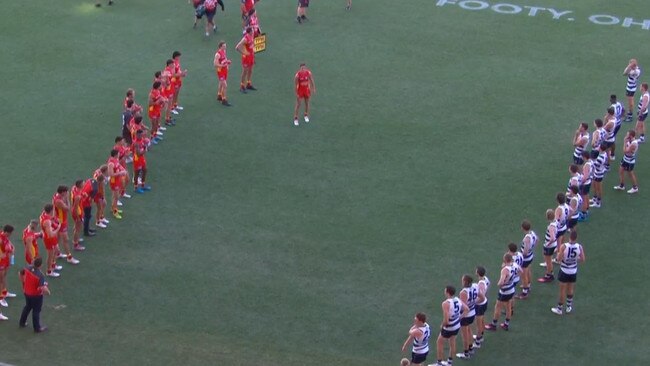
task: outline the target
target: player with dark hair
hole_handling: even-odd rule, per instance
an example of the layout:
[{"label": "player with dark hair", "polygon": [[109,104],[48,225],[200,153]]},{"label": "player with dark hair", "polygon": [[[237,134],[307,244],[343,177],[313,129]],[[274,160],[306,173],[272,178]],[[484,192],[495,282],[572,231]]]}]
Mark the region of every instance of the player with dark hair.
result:
[{"label": "player with dark hair", "polygon": [[306,15],[307,9],[309,6],[309,0],[298,0],[297,16],[297,20],[300,25],[303,21],[309,20],[308,19]]},{"label": "player with dark hair", "polygon": [[249,90],[257,90],[252,84],[252,73],[255,62],[254,41],[253,30],[250,26],[245,29],[245,34],[236,46],[236,50],[242,54],[242,73],[240,87],[240,91],[245,94]]},{"label": "player with dark hair", "polygon": [[497,285],[499,287],[497,303],[496,301],[492,322],[485,325],[485,330],[496,331],[499,318],[501,314],[502,308],[506,308],[506,315],[504,323],[500,324],[501,328],[507,331],[509,328],[510,319],[512,316],[512,299],[514,295],[516,283],[515,280],[517,276],[518,270],[511,254],[506,253],[503,258],[504,265],[500,273],[500,277]]},{"label": "player with dark hair", "polygon": [[473,282],[473,278],[469,275],[465,274],[461,279],[463,287],[460,292],[460,299],[463,304],[467,306],[468,312],[462,317],[460,322],[461,328],[460,330],[463,343],[463,353],[456,353],[456,357],[463,359],[469,359],[474,352],[473,347],[473,339],[470,326],[474,322],[476,314],[476,302],[478,298],[479,289],[477,284]]},{"label": "player with dark hair", "polygon": [[576,242],[578,234],[575,230],[571,232],[569,242],[561,245],[559,249],[557,258],[560,264],[560,269],[558,278],[559,284],[559,299],[557,307],[550,308],[552,312],[558,315],[562,315],[564,302],[566,298],[566,307],[565,312],[568,313],[572,312],[573,306],[573,300],[575,284],[577,276],[578,264],[585,261],[585,254],[582,245]]},{"label": "player with dark hair", "polygon": [[582,153],[587,145],[589,141],[588,124],[583,122],[581,122],[579,127],[574,134],[573,143],[574,148],[573,159],[574,164],[579,165],[583,165]]},{"label": "player with dark hair", "polygon": [[80,237],[83,224],[83,208],[81,203],[82,199],[82,190],[84,182],[83,180],[76,180],[71,190],[70,194],[71,208],[71,216],[74,223],[73,233],[73,237],[72,242],[73,242],[74,250],[79,251],[86,250],[80,243],[84,239]]},{"label": "player with dark hair", "polygon": [[484,319],[484,315],[487,310],[488,301],[487,294],[490,285],[490,281],[486,275],[486,269],[482,266],[477,266],[476,270],[476,274],[478,278],[478,296],[476,302],[476,334],[474,337],[474,341],[473,348],[481,348],[482,345],[485,326]]},{"label": "player with dark hair", "polygon": [[637,178],[634,169],[638,147],[638,140],[635,139],[636,134],[634,130],[629,130],[626,135],[624,142],[624,153],[619,170],[620,185],[614,186],[614,190],[625,190],[625,172],[627,172],[631,179],[633,185],[631,189],[626,192],[630,194],[638,193],[638,187]]},{"label": "player with dark hair", "polygon": [[429,351],[430,328],[426,321],[427,319],[426,314],[422,313],[417,313],[414,318],[413,325],[409,330],[409,334],[402,347],[402,352],[405,352],[408,346],[412,341],[412,351],[411,364],[416,365],[420,365],[425,362]]},{"label": "player with dark hair", "polygon": [[[0,233],[0,306],[8,307],[6,300],[7,297],[15,297],[16,295],[8,292],[6,285],[7,285],[6,278],[9,268],[12,264],[11,259],[14,255],[15,248],[9,239],[14,230],[13,225],[5,225]],[[6,316],[5,317],[0,310],[0,320],[9,320]]]},{"label": "player with dark hair", "polygon": [[[445,298],[441,305],[443,314],[440,333],[437,339],[437,362],[433,365],[437,366],[448,365],[452,364],[456,351],[456,337],[459,331],[461,318],[467,316],[469,309],[455,294],[457,290],[452,286],[446,286],[444,290]],[[449,347],[449,353],[448,360],[444,364],[442,360],[444,356],[444,344],[446,340]]]},{"label": "player with dark hair", "polygon": [[627,76],[626,91],[626,95],[628,103],[628,112],[625,121],[630,123],[633,119],[634,97],[637,88],[637,84],[639,79],[642,72],[640,67],[639,67],[636,59],[630,59],[629,63],[624,70],[624,76]]},{"label": "player with dark hair", "polygon": [[296,102],[294,112],[294,125],[299,126],[298,114],[302,100],[304,100],[305,107],[304,116],[304,121],[309,124],[309,104],[311,92],[316,92],[314,80],[311,72],[303,62],[294,77],[294,80],[296,96]]},{"label": "player with dark hair", "polygon": [[[52,201],[55,211],[55,215],[60,225],[58,233],[58,243],[63,245],[63,249],[65,250],[65,254],[60,257],[66,258],[67,262],[73,264],[78,264],[79,260],[75,259],[72,254],[69,246],[68,225],[68,218],[71,206],[69,201],[68,186],[62,185],[58,187],[56,192],[53,196]],[[59,250],[58,245],[56,250]]]},{"label": "player with dark hair", "polygon": [[635,130],[636,134],[639,135],[639,142],[644,144],[645,140],[645,126],[644,122],[647,118],[650,107],[650,94],[648,90],[648,83],[641,83],[641,90],[642,94],[639,100],[637,108],[637,112],[638,118]]},{"label": "player with dark hair", "polygon": [[152,189],[150,186],[146,185],[147,165],[145,153],[146,154],[148,148],[144,136],[143,130],[138,130],[136,133],[136,137],[133,143],[133,157],[134,155],[133,168],[134,172],[133,177],[134,188],[137,193],[143,193]]},{"label": "player with dark hair", "polygon": [[59,223],[54,215],[54,207],[51,203],[47,203],[44,207],[39,219],[43,234],[43,239],[47,253],[46,270],[47,275],[51,277],[58,277],[61,275],[55,271],[62,269],[62,267],[56,265],[56,250],[58,243],[58,232],[60,228]]},{"label": "player with dark hair", "polygon": [[225,106],[231,106],[227,99],[227,84],[228,72],[231,61],[227,58],[226,51],[227,46],[225,42],[221,41],[218,45],[218,49],[215,55],[213,62],[218,80],[217,100],[221,102]]}]

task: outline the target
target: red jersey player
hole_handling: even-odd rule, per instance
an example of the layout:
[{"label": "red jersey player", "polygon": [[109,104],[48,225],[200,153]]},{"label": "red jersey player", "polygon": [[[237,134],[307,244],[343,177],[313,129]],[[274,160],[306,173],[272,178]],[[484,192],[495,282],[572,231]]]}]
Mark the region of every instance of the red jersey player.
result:
[{"label": "red jersey player", "polygon": [[117,219],[122,219],[121,215],[122,211],[118,209],[119,198],[122,192],[124,184],[124,179],[127,173],[123,167],[119,160],[119,151],[115,149],[112,149],[107,162],[109,182],[112,195],[112,207],[111,205],[113,216]]},{"label": "red jersey player", "polygon": [[245,93],[249,90],[256,90],[251,81],[253,69],[255,62],[254,42],[253,29],[247,26],[244,36],[237,45],[236,48],[242,55],[242,73],[240,87],[240,92]]},{"label": "red jersey player", "polygon": [[136,193],[143,193],[152,189],[146,184],[147,164],[145,155],[147,150],[147,145],[143,130],[138,130],[132,146],[134,159],[133,162],[133,166],[134,174],[133,181]]},{"label": "red jersey player", "polygon": [[254,9],[250,11],[250,14],[247,23],[246,27],[251,27],[253,30],[253,37],[257,37],[261,34],[261,30],[259,24],[259,20],[255,9]]},{"label": "red jersey player", "polygon": [[[14,230],[14,227],[10,225],[5,225],[0,233],[0,305],[4,307],[8,306],[6,299],[8,297],[16,297],[14,293],[9,293],[6,287],[6,276],[11,265],[11,259],[14,254],[15,248],[9,239]],[[0,320],[7,320],[9,319],[0,312]]]},{"label": "red jersey player", "polygon": [[182,87],[183,78],[187,75],[187,70],[183,70],[181,67],[180,62],[181,53],[178,51],[174,51],[172,55],[172,59],[174,64],[174,72],[172,76],[172,84],[174,87],[174,92],[172,104],[172,110],[182,111],[183,107],[178,104],[178,98],[180,91]]},{"label": "red jersey player", "polygon": [[221,102],[224,106],[231,106],[227,99],[227,82],[229,65],[231,64],[231,60],[227,59],[226,50],[227,47],[225,41],[219,42],[217,53],[215,53],[214,62],[213,62],[216,72],[219,83],[218,86],[217,96],[217,100]]},{"label": "red jersey player", "polygon": [[301,100],[304,100],[305,106],[304,121],[309,124],[309,102],[312,90],[315,94],[316,90],[311,70],[310,71],[303,62],[300,67],[294,78],[296,95],[297,95],[294,113],[294,125],[299,126],[298,114],[301,102]]},{"label": "red jersey player", "polygon": [[23,230],[23,234],[22,238],[25,249],[25,260],[28,265],[31,265],[34,259],[39,256],[39,248],[37,239],[42,238],[44,234],[38,230],[38,220],[31,220],[27,227]]},{"label": "red jersey player", "polygon": [[[131,198],[131,195],[126,193],[126,187],[129,181],[128,171],[126,170],[126,166],[128,162],[132,162],[131,152],[130,148],[126,144],[124,138],[117,136],[115,139],[115,144],[113,148],[118,151],[118,156],[119,162],[121,166],[125,172],[125,174],[122,178],[123,182],[122,189],[120,193],[120,197],[127,198]],[[120,202],[118,200],[118,206],[121,206]]]},{"label": "red jersey player", "polygon": [[241,5],[240,7],[242,15],[242,26],[245,27],[248,22],[249,17],[254,8],[256,0],[241,0]]},{"label": "red jersey player", "polygon": [[83,224],[83,208],[81,205],[82,191],[84,180],[77,180],[73,186],[70,193],[71,210],[71,216],[74,224],[73,233],[73,240],[74,250],[81,251],[85,250],[85,247],[81,246],[80,243],[84,239],[80,237],[81,231]]},{"label": "red jersey player", "polygon": [[[57,188],[57,192],[53,196],[52,201],[55,211],[55,215],[60,226],[58,233],[58,242],[63,244],[65,252],[61,257],[66,258],[68,263],[77,264],[80,262],[72,256],[69,245],[68,229],[68,215],[70,210],[70,206],[68,192],[68,186],[62,185]],[[58,251],[60,251],[57,246]]]},{"label": "red jersey player", "polygon": [[[105,217],[105,210],[106,204],[105,193],[105,189],[103,184],[98,186],[97,194],[94,197],[94,201],[96,205],[97,210],[96,221],[96,226],[102,228],[106,228],[109,221]],[[94,171],[93,175],[93,179],[99,181],[99,177],[103,175],[103,181],[107,178],[108,172],[108,167],[104,164]]]},{"label": "red jersey player", "polygon": [[[152,133],[158,134],[157,133],[160,126],[161,111],[163,107],[167,101],[163,95],[161,91],[161,85],[162,85],[160,81],[155,81],[149,94],[148,103],[148,117],[151,122],[152,126]],[[154,141],[159,137],[154,134]],[[157,141],[153,142],[157,144]]]},{"label": "red jersey player", "polygon": [[51,277],[58,277],[61,275],[55,271],[63,268],[56,265],[56,249],[58,245],[58,234],[60,226],[54,214],[54,206],[51,204],[46,204],[39,218],[40,224],[43,231],[43,239],[47,253],[47,275]]}]

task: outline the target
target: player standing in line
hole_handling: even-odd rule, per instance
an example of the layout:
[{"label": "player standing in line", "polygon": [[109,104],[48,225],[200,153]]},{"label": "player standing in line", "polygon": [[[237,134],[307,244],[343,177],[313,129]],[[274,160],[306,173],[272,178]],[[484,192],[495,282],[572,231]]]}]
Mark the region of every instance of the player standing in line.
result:
[{"label": "player standing in line", "polygon": [[532,225],[529,220],[523,220],[521,227],[524,233],[524,237],[522,240],[520,247],[521,254],[523,258],[522,269],[522,293],[516,296],[517,299],[527,299],[529,294],[532,275],[530,265],[532,264],[534,257],[534,251],[538,238],[537,234],[532,229]]},{"label": "player standing in line", "polygon": [[311,94],[311,91],[316,92],[314,80],[311,72],[303,62],[294,77],[295,90],[296,92],[296,102],[294,112],[294,125],[297,126],[299,125],[298,115],[302,99],[305,104],[304,119],[305,123],[309,123],[309,102]]},{"label": "player standing in line", "polygon": [[639,135],[639,142],[644,144],[645,140],[645,127],[644,122],[647,118],[650,105],[650,94],[648,91],[648,83],[641,83],[641,92],[643,93],[640,99],[639,99],[637,115],[638,115],[638,120],[636,126],[636,134]]},{"label": "player standing in line", "polygon": [[402,352],[405,352],[409,344],[412,342],[412,351],[411,364],[416,365],[422,365],[426,360],[429,350],[430,327],[426,322],[427,318],[425,313],[417,313],[414,318],[413,325],[409,330],[409,334],[402,347]]},{"label": "player standing in line", "polygon": [[213,62],[218,80],[217,101],[220,101],[222,105],[227,106],[231,106],[227,99],[227,82],[229,66],[231,64],[231,60],[228,59],[226,53],[227,46],[225,42],[221,41],[218,45],[218,49],[214,57],[214,62]]},{"label": "player standing in line", "polygon": [[580,186],[580,193],[582,200],[581,214],[580,215],[579,221],[584,221],[588,219],[589,215],[589,203],[590,201],[589,196],[590,188],[592,183],[592,179],[594,174],[593,162],[591,159],[591,154],[587,151],[583,151],[582,155],[584,162],[582,169],[583,182]]},{"label": "player standing in line", "polygon": [[[8,303],[6,302],[6,298],[11,298],[16,297],[16,295],[7,291],[6,284],[7,286],[6,278],[9,268],[12,264],[11,259],[14,254],[15,248],[9,239],[15,228],[11,225],[5,225],[0,233],[0,306],[4,307],[8,307]],[[0,320],[8,320],[8,318],[0,312]]]},{"label": "player standing in line", "polygon": [[516,286],[514,281],[518,270],[511,254],[507,253],[502,257],[505,264],[501,270],[499,280],[497,284],[499,288],[498,293],[498,298],[495,307],[492,322],[485,325],[485,330],[496,331],[498,321],[503,307],[505,307],[506,311],[506,317],[504,323],[500,324],[501,328],[507,331],[509,328],[510,319],[512,315],[512,303],[511,301],[514,295]]},{"label": "player standing in line", "polygon": [[544,277],[538,278],[538,282],[543,283],[551,282],[554,280],[552,256],[557,248],[557,244],[558,222],[555,218],[555,212],[551,209],[547,209],[546,213],[546,217],[549,222],[545,234],[545,241],[543,245],[543,250],[544,262],[540,263],[540,266],[547,268]]},{"label": "player standing in line", "polygon": [[[105,218],[106,199],[105,196],[105,189],[103,184],[98,186],[97,193],[94,198],[97,210],[96,221],[96,226],[102,228],[106,228],[110,221]],[[108,171],[108,166],[104,164],[94,171],[93,175],[93,179],[98,180],[100,175],[104,177],[104,182],[107,177]]]},{"label": "player standing in line", "polygon": [[556,201],[559,203],[555,210],[555,217],[558,223],[557,228],[557,236],[558,243],[563,243],[563,237],[567,230],[567,224],[569,216],[569,206],[566,202],[566,194],[561,192],[556,195]]},{"label": "player standing in line", "polygon": [[487,297],[487,292],[490,286],[490,282],[486,275],[485,267],[479,266],[476,269],[476,274],[478,278],[478,297],[476,303],[476,334],[474,337],[474,341],[473,348],[481,348],[483,340],[485,326],[484,319],[484,315],[487,309],[488,300]]},{"label": "player standing in line", "polygon": [[577,165],[573,164],[569,165],[570,179],[567,185],[567,190],[566,194],[568,195],[570,191],[571,186],[578,186],[578,187],[582,184],[583,178],[583,174],[582,176],[581,170]]},{"label": "player standing in line", "polygon": [[351,10],[352,0],[347,0],[347,3],[346,10]]},{"label": "player standing in line", "polygon": [[59,224],[58,239],[58,243],[63,245],[65,252],[64,256],[69,264],[78,264],[79,260],[75,259],[72,254],[69,246],[68,225],[68,216],[70,209],[70,203],[69,201],[68,186],[62,185],[57,188],[57,192],[53,196],[52,201],[55,211],[55,215]]},{"label": "player standing in line", "polygon": [[574,164],[579,165],[583,165],[582,152],[587,145],[589,141],[588,124],[583,122],[582,122],[579,127],[576,131],[574,135],[573,142],[574,149],[573,160]]},{"label": "player standing in line", "polygon": [[595,129],[592,135],[592,142],[591,144],[592,150],[597,150],[602,143],[604,142],[605,136],[605,131],[603,127],[603,121],[600,119],[595,119],[594,122]]},{"label": "player standing in line", "polygon": [[583,200],[579,193],[579,185],[571,185],[568,195],[570,211],[569,216],[568,225],[567,223],[568,230],[573,231],[579,221],[581,214],[580,210],[583,204]]},{"label": "player standing in line", "polygon": [[41,214],[39,219],[43,234],[43,239],[47,253],[47,258],[46,265],[47,271],[47,276],[52,277],[58,277],[61,275],[55,271],[62,269],[62,267],[56,265],[56,248],[58,244],[58,233],[60,226],[53,214],[54,208],[52,204],[46,204]]},{"label": "player standing in line", "polygon": [[119,158],[119,151],[115,149],[111,149],[110,156],[106,164],[108,168],[107,172],[109,179],[109,183],[112,196],[112,203],[111,207],[113,215],[116,219],[121,219],[122,210],[118,209],[118,202],[124,187],[124,179],[127,175],[127,172],[120,163]]},{"label": "player standing in line", "polygon": [[[453,362],[453,358],[456,352],[456,337],[460,328],[460,319],[465,316],[469,310],[465,304],[461,302],[459,298],[455,296],[456,289],[452,286],[445,286],[445,299],[441,304],[443,315],[440,332],[437,341],[437,362],[435,366],[447,365],[451,366]],[[449,347],[449,354],[447,362],[443,364],[444,350],[444,343],[446,339]]]},{"label": "player standing in line", "polygon": [[628,112],[625,121],[630,123],[633,119],[634,97],[637,87],[637,83],[639,78],[641,74],[641,70],[637,63],[637,59],[631,59],[628,64],[623,73],[627,78],[626,91],[626,95],[628,102]]},{"label": "player standing in line", "polygon": [[618,133],[622,124],[624,113],[625,115],[625,110],[622,104],[617,101],[617,96],[613,94],[610,97],[610,103],[611,103],[610,107],[614,109],[614,118],[615,123],[614,134],[614,143],[611,148],[610,155],[610,159],[615,159],[615,140]]},{"label": "player standing in line", "polygon": [[[120,196],[121,197],[129,199],[132,196],[126,193],[126,187],[129,181],[129,176],[128,172],[126,168],[127,162],[130,157],[131,152],[130,148],[125,145],[125,140],[121,137],[117,136],[115,139],[115,144],[113,148],[118,151],[118,160],[125,174],[122,178],[122,182]],[[121,202],[118,200],[117,206],[121,206]]]},{"label": "player standing in line", "polygon": [[[174,86],[172,85],[173,65],[173,60],[168,59],[166,63],[166,67],[162,70],[162,94],[165,99],[165,103],[164,107],[165,111],[165,125],[173,125],[174,120],[172,118],[172,114],[176,115],[180,112],[172,109],[172,102],[174,91]],[[153,130],[154,125],[152,128],[152,133],[151,137],[161,139],[157,129]]]},{"label": "player standing in line", "polygon": [[80,236],[83,225],[83,208],[81,205],[82,191],[84,180],[77,180],[71,190],[70,198],[71,204],[71,216],[74,223],[73,234],[73,242],[74,250],[79,251],[86,250],[80,243],[84,240]]},{"label": "player standing in line", "polygon": [[146,157],[147,146],[143,134],[143,130],[138,130],[136,133],[136,137],[133,144],[133,157],[134,155],[133,168],[134,172],[133,179],[134,186],[137,193],[143,193],[152,189],[146,183],[147,168]]},{"label": "player standing in line", "polygon": [[615,136],[616,125],[615,111],[613,107],[609,107],[606,114],[604,118],[605,122],[604,123],[603,130],[605,131],[605,135],[603,141],[601,142],[606,148],[608,152],[608,159],[606,163],[606,170],[609,171],[610,165],[610,160],[615,159],[611,156],[611,152],[615,142]]},{"label": "player standing in line", "polygon": [[178,111],[182,111],[184,108],[178,104],[178,99],[180,91],[182,87],[183,78],[187,75],[187,69],[183,70],[180,64],[180,60],[181,54],[179,51],[174,51],[172,55],[172,59],[174,64],[173,71],[172,79],[172,83],[174,91],[172,105],[172,109]]},{"label": "player standing in line", "polygon": [[463,343],[463,353],[457,353],[455,357],[463,359],[469,359],[474,352],[473,347],[473,336],[470,326],[474,322],[476,313],[475,310],[479,291],[477,283],[473,283],[473,278],[469,275],[465,274],[461,279],[463,287],[460,293],[460,301],[468,308],[468,312],[462,317],[460,322],[461,328],[460,330]]},{"label": "player standing in line", "polygon": [[240,87],[240,91],[246,95],[247,90],[257,90],[252,84],[252,74],[255,61],[254,41],[253,30],[251,27],[247,27],[242,38],[236,46],[236,50],[242,54],[242,73]]},{"label": "player standing in line", "polygon": [[564,302],[566,298],[566,313],[572,313],[575,284],[577,276],[578,264],[585,261],[585,254],[582,245],[576,242],[578,235],[577,231],[572,231],[570,235],[570,239],[568,243],[562,244],[558,252],[558,260],[560,263],[560,269],[558,279],[560,283],[559,294],[559,299],[557,307],[550,308],[552,312],[558,315],[562,315]]},{"label": "player standing in line", "polygon": [[[517,245],[512,242],[507,245],[508,250],[506,253],[511,255],[513,259],[513,266],[515,267],[516,271],[513,279],[515,291],[521,280],[521,276],[523,271],[522,269],[524,258],[521,252],[517,252]],[[514,314],[514,299],[517,297],[513,295],[513,296],[510,300],[511,306],[510,304],[511,310],[511,319]],[[506,265],[505,263],[502,263],[502,267]]]},{"label": "player standing in line", "polygon": [[635,130],[630,130],[626,135],[624,142],[624,155],[621,161],[621,165],[619,169],[620,184],[614,187],[615,190],[625,190],[625,172],[627,171],[632,181],[633,187],[626,193],[632,194],[638,192],[638,186],[637,179],[634,168],[638,146],[638,140],[635,139]]},{"label": "player standing in line", "polygon": [[[152,88],[149,94],[148,101],[148,117],[151,122],[152,126],[157,129],[159,125],[160,127],[161,110],[167,101],[163,96],[161,90],[161,84],[160,80],[153,83]],[[133,140],[133,134],[130,139]],[[137,119],[137,116],[134,118]]]},{"label": "player standing in line", "polygon": [[95,230],[90,228],[90,223],[92,216],[92,203],[98,191],[100,185],[104,184],[105,175],[99,175],[96,179],[92,178],[85,181],[83,184],[80,194],[81,195],[80,204],[83,210],[83,225],[84,235],[89,237],[97,235],[96,234]]},{"label": "player standing in line", "polygon": [[592,199],[590,202],[590,207],[600,208],[602,203],[602,196],[603,192],[602,187],[602,182],[604,178],[606,171],[605,165],[608,158],[607,150],[605,145],[600,145],[598,151],[592,149],[592,160],[594,160],[594,180],[593,178],[594,194]]},{"label": "player standing in line", "polygon": [[309,0],[298,0],[297,16],[297,20],[300,25],[303,21],[309,20],[306,16],[306,12],[308,7],[309,7]]},{"label": "player standing in line", "polygon": [[22,238],[25,250],[25,260],[28,265],[31,265],[34,259],[39,256],[39,248],[37,240],[38,239],[43,237],[43,233],[38,230],[38,220],[31,220],[27,227],[23,231]]}]

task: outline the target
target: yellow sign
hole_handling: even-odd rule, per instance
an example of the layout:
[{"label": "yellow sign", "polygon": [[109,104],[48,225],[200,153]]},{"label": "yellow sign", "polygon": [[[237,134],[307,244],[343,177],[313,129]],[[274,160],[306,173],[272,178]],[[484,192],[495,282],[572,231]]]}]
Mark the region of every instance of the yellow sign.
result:
[{"label": "yellow sign", "polygon": [[254,52],[257,53],[265,51],[266,47],[266,35],[267,34],[263,33],[254,38]]}]

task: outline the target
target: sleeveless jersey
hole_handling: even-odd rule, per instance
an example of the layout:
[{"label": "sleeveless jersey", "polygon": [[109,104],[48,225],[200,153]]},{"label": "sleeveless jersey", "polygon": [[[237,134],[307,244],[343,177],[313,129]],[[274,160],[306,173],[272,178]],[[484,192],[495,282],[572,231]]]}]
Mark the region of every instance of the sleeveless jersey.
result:
[{"label": "sleeveless jersey", "polygon": [[521,269],[523,264],[524,258],[522,253],[517,251],[513,255],[512,253],[513,260],[513,264],[512,266],[517,270],[514,272],[514,276],[513,281],[516,285],[520,280],[519,270]]},{"label": "sleeveless jersey", "polygon": [[578,243],[569,243],[571,242],[565,244],[564,255],[560,265],[561,265],[561,271],[569,275],[577,273],[578,264],[578,260],[582,251],[582,246]]},{"label": "sleeveless jersey", "polygon": [[449,331],[454,331],[460,329],[460,317],[462,313],[462,305],[460,299],[456,297],[445,300],[449,305],[448,319],[447,320],[448,325],[443,327],[444,330]]},{"label": "sleeveless jersey", "polygon": [[[576,158],[581,159],[582,159],[582,153],[584,150],[584,146],[581,146],[579,145],[575,147],[573,156]],[[587,139],[587,143],[586,141],[585,147],[589,142],[589,137],[590,137],[588,132],[584,132],[580,134],[580,139],[584,138],[585,136]]]},{"label": "sleeveless jersey", "polygon": [[218,71],[219,71],[224,68],[228,69],[228,65],[222,66],[218,66],[224,63],[227,59],[226,51],[221,49],[217,51],[217,53],[215,55],[215,60],[217,65]]},{"label": "sleeveless jersey", "polygon": [[[637,107],[638,113],[638,115],[643,115],[648,114],[648,104],[649,106],[650,104],[650,93],[648,92],[646,92],[640,97],[639,102]],[[645,109],[641,110],[644,98],[645,97],[648,101],[649,102]]]},{"label": "sleeveless jersey", "polygon": [[634,68],[636,69],[631,70],[628,74],[626,87],[626,91],[631,92],[635,92],[637,88],[637,82],[641,74],[641,68],[639,67]]},{"label": "sleeveless jersey", "polygon": [[559,218],[556,219],[556,220],[558,224],[558,230],[561,231],[565,231],[567,228],[567,223],[569,216],[569,208],[567,204],[566,203],[558,206],[561,210],[561,214]]},{"label": "sleeveless jersey", "polygon": [[510,295],[515,293],[515,289],[516,283],[515,278],[518,282],[518,272],[516,264],[512,264],[505,267],[509,273],[507,280],[499,289],[499,294],[504,295]]},{"label": "sleeveless jersey", "polygon": [[575,185],[575,186],[580,187],[582,184],[583,180],[583,176],[581,173],[577,173],[571,177],[567,185],[567,192],[569,192],[571,187]]},{"label": "sleeveless jersey", "polygon": [[469,311],[466,316],[466,318],[475,316],[476,299],[478,298],[478,286],[476,283],[472,283],[469,287],[464,287],[461,291],[461,293],[465,292],[467,296],[467,300],[466,304],[469,309]]},{"label": "sleeveless jersey", "polygon": [[580,210],[582,206],[583,202],[583,201],[582,197],[578,194],[576,194],[576,195],[572,197],[570,202],[576,201],[576,210],[572,212],[571,219],[578,219],[580,216]]},{"label": "sleeveless jersey", "polygon": [[617,124],[616,123],[616,119],[617,118],[613,117],[609,120],[612,121],[613,121],[614,125],[613,126],[609,131],[605,129],[606,132],[605,141],[609,143],[615,142],[615,137],[616,137],[615,133]]},{"label": "sleeveless jersey", "polygon": [[583,180],[582,184],[584,185],[588,185],[592,183],[592,180],[594,173],[593,161],[592,160],[588,160],[590,161],[585,162],[583,166],[588,166],[589,170],[589,174],[585,175],[583,175]]},{"label": "sleeveless jersey", "polygon": [[[557,239],[558,225],[557,221],[552,221],[548,226],[546,230],[544,247],[549,249],[558,247],[557,246]],[[551,236],[551,228],[555,228],[555,235]]]},{"label": "sleeveless jersey", "polygon": [[628,164],[635,164],[636,154],[638,150],[638,140],[635,139],[630,142],[625,141],[625,149],[627,149],[630,145],[634,145],[637,147],[632,154],[624,154],[623,159],[623,161],[627,163]]},{"label": "sleeveless jersey", "polygon": [[478,282],[479,286],[482,282],[484,284],[485,288],[485,298],[483,302],[476,304],[477,305],[483,305],[487,303],[488,301],[487,295],[490,285],[490,281],[487,276],[484,276],[483,279],[479,280]]},{"label": "sleeveless jersey", "polygon": [[598,156],[594,163],[594,178],[602,179],[604,176],[606,172],[607,153],[605,152],[601,152]]},{"label": "sleeveless jersey", "polygon": [[53,206],[54,204],[55,216],[60,223],[67,223],[67,215],[68,217],[67,211],[64,210],[59,208],[55,205],[55,202],[60,200],[63,201],[65,197],[59,194],[60,193],[56,193],[53,195],[52,202]]},{"label": "sleeveless jersey", "polygon": [[596,129],[595,133],[596,132],[592,146],[593,149],[598,149],[603,142],[605,141],[606,133],[604,126],[600,128]]},{"label": "sleeveless jersey", "polygon": [[617,101],[617,102],[611,105],[611,108],[614,108],[614,112],[615,122],[616,126],[620,126],[620,125],[622,121],[625,110],[623,106],[620,102]]},{"label": "sleeveless jersey", "polygon": [[44,224],[47,221],[49,221],[49,224],[52,230],[56,229],[57,222],[56,221],[55,217],[51,216],[44,212],[42,212],[39,218],[39,223],[41,227],[43,232],[43,238],[44,242],[48,244],[51,243],[55,243],[57,240],[57,235],[51,236],[48,235]]},{"label": "sleeveless jersey", "polygon": [[418,328],[422,333],[421,338],[415,337],[413,341],[412,352],[416,354],[423,354],[428,352],[429,350],[430,327],[429,327],[428,323],[424,323],[424,326]]},{"label": "sleeveless jersey", "polygon": [[[535,232],[531,230],[530,232],[525,235],[520,247],[521,248],[521,252],[523,256],[523,260],[526,262],[532,261],[534,257],[534,249],[536,244],[538,240],[538,236]],[[529,238],[530,242],[530,246],[528,255],[524,255],[525,243],[526,238]]]}]

